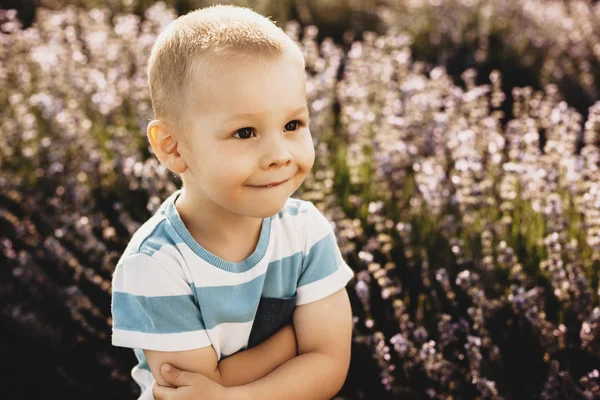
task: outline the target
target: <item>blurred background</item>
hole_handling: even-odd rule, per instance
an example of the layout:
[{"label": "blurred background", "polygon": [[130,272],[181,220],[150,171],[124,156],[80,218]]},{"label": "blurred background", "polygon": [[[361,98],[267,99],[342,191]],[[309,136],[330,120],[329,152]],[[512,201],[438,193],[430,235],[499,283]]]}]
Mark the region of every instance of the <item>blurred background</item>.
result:
[{"label": "blurred background", "polygon": [[0,4],[0,347],[3,361],[2,398],[133,399],[140,393],[129,374],[136,361],[132,350],[110,346],[110,283],[115,264],[132,234],[181,183],[157,161],[146,138],[146,125],[153,116],[144,68],[155,38],[170,21],[192,9],[218,3],[239,4],[271,17],[298,43],[305,55],[312,134],[316,145],[315,168],[295,197],[313,201],[335,225],[339,246],[356,275],[348,287],[355,316],[351,368],[338,399],[600,399],[600,5],[597,1],[513,0],[194,1],[96,0],[4,0]]}]

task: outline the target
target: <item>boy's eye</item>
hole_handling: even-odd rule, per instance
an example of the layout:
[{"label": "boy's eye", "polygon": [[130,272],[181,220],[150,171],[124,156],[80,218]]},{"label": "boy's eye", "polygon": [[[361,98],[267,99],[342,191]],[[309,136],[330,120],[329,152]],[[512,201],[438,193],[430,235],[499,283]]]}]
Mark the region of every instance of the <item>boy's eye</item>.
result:
[{"label": "boy's eye", "polygon": [[[294,120],[289,122],[286,125],[286,130],[296,130],[304,124],[300,121],[298,120]],[[292,129],[287,127],[289,124],[292,124],[292,126],[296,127]]]},{"label": "boy's eye", "polygon": [[245,128],[239,129],[234,135],[235,138],[238,133],[242,133],[240,134],[242,135],[238,136],[240,139],[248,139],[252,134],[252,129],[247,127]]},{"label": "boy's eye", "polygon": [[[239,138],[242,139],[248,139],[252,136],[253,132],[251,127],[246,127],[240,129],[234,133],[233,137]],[[294,131],[300,128],[304,124],[300,121],[298,120],[295,120],[288,122],[285,127],[285,129],[290,131]]]}]

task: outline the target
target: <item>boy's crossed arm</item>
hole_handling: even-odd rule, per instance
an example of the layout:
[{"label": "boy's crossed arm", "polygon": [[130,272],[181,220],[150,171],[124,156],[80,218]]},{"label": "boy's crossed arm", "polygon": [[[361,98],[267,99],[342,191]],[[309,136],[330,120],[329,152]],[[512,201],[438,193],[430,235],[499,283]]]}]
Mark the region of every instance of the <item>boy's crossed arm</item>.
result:
[{"label": "boy's crossed arm", "polygon": [[217,355],[213,346],[193,350],[172,352],[144,350],[147,361],[158,384],[162,386],[171,386],[164,379],[160,372],[161,365],[167,363],[181,370],[201,373],[215,382],[225,387],[237,386],[252,382],[263,377],[285,362],[298,354],[297,349],[296,336],[292,324],[288,324],[267,339],[252,348],[236,353],[217,363]]},{"label": "boy's crossed arm", "polygon": [[[159,360],[150,351],[148,361],[159,385],[169,385],[160,374],[159,366],[164,362],[168,362],[185,371],[173,370],[163,374],[177,389],[155,385],[153,394],[157,400],[184,399],[204,400],[227,399],[243,400],[264,399],[330,399],[340,390],[344,382],[349,368],[352,330],[352,313],[346,289],[344,288],[335,293],[317,301],[296,307],[293,318],[295,332],[298,345],[298,356],[280,355],[287,359],[277,367],[274,354],[287,352],[286,345],[281,342],[277,343],[277,339],[287,339],[289,348],[289,338],[277,337],[283,329],[256,347],[234,355],[222,361],[232,360],[223,372],[221,364],[212,370],[206,366],[210,353],[206,351],[202,356],[203,360],[195,362],[196,368],[190,368],[172,361],[174,358]],[[252,382],[241,383],[253,374],[265,376]],[[266,361],[273,363],[265,377]],[[216,364],[216,355],[211,347],[199,350],[211,349]],[[203,375],[194,374],[186,371],[198,372]],[[247,357],[241,362],[243,354]]]}]

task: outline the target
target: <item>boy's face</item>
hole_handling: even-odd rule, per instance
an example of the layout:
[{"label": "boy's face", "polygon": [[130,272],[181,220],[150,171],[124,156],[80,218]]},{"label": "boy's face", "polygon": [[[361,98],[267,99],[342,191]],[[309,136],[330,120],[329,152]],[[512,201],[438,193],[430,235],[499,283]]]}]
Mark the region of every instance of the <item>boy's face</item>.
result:
[{"label": "boy's face", "polygon": [[[265,58],[250,62],[229,62],[219,61],[217,67],[219,73],[210,74],[210,79],[200,76],[202,92],[197,94],[198,98],[195,108],[188,117],[189,124],[185,130],[186,143],[179,147],[188,169],[181,175],[190,198],[199,202],[206,200],[241,215],[263,218],[276,214],[283,206],[285,202],[300,186],[313,166],[315,154],[311,134],[308,127],[309,116],[307,107],[304,63],[299,54],[289,52],[277,58]],[[193,102],[196,95],[192,89],[188,98]],[[283,181],[279,185],[271,187],[264,186]]]}]

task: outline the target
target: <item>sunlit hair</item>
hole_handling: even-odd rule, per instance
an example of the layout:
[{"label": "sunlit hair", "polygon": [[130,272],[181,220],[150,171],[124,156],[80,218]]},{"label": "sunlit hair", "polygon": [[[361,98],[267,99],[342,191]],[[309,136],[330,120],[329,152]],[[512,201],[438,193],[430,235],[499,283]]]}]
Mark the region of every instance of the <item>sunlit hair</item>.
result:
[{"label": "sunlit hair", "polygon": [[[216,5],[193,11],[174,20],[159,35],[152,48],[148,63],[148,80],[153,110],[156,119],[163,120],[178,130],[183,127],[188,113],[201,95],[202,78],[213,79],[215,77],[199,74],[210,71],[217,76],[216,69],[206,68],[206,63],[217,60],[221,62],[241,62],[253,60],[262,57],[274,57],[284,54],[289,47],[299,53],[299,49],[292,39],[268,17],[263,16],[248,8],[229,5]],[[192,87],[194,91],[194,98],[189,97]]]}]

